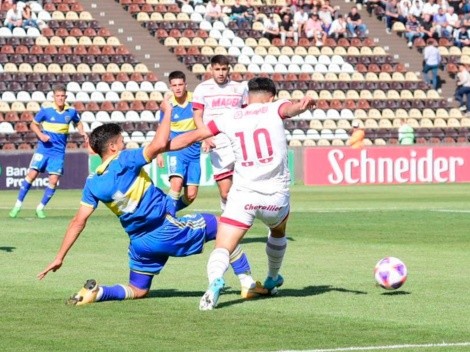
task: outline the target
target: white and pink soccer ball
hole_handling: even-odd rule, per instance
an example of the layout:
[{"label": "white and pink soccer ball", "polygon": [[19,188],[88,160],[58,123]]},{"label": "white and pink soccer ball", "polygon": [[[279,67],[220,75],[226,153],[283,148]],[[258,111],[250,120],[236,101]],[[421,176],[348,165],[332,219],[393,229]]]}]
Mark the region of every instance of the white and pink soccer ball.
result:
[{"label": "white and pink soccer ball", "polygon": [[399,259],[394,257],[385,257],[379,261],[376,265],[374,269],[374,275],[375,279],[379,286],[383,288],[388,290],[392,290],[400,288],[405,282],[407,278],[407,268],[405,264]]}]

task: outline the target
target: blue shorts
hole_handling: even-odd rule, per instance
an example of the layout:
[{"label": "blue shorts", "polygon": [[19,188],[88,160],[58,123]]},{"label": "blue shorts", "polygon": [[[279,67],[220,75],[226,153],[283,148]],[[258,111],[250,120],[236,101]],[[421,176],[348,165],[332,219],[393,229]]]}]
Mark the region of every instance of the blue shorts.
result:
[{"label": "blue shorts", "polygon": [[214,215],[206,214],[194,214],[176,218],[172,217],[168,215],[162,225],[153,231],[131,239],[128,251],[129,259],[129,267],[133,271],[151,274],[158,274],[163,268],[169,257],[183,257],[201,253],[203,249],[205,242],[215,239],[215,235],[217,230],[217,219]]},{"label": "blue shorts", "polygon": [[200,182],[201,170],[200,162],[200,158],[191,159],[184,157],[180,154],[176,153],[168,153],[167,157],[168,173],[170,178],[174,176],[181,177],[183,180],[183,185],[194,185],[198,186]]},{"label": "blue shorts", "polygon": [[46,171],[50,174],[63,175],[64,160],[64,156],[50,156],[39,153],[35,153],[32,158],[29,168],[34,169],[42,173]]}]

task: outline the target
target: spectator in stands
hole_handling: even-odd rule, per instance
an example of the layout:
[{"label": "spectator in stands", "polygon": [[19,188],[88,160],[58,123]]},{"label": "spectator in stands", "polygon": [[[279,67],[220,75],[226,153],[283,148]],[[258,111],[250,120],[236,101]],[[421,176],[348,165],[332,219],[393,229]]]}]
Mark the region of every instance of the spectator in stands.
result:
[{"label": "spectator in stands", "polygon": [[329,29],[328,35],[337,39],[337,38],[342,37],[346,37],[347,35],[347,25],[346,21],[343,16],[340,13],[337,18],[332,23]]},{"label": "spectator in stands", "polygon": [[316,7],[313,0],[300,0],[302,1],[298,1],[298,6],[302,6],[307,13],[310,13],[316,10]]},{"label": "spectator in stands", "polygon": [[466,46],[470,46],[470,34],[468,29],[465,25],[461,24],[460,24],[458,28],[454,31],[454,43],[457,47],[462,48]]},{"label": "spectator in stands", "polygon": [[291,18],[293,17],[295,13],[297,8],[296,4],[293,3],[292,0],[286,0],[284,5],[283,5],[279,11],[279,15],[282,17],[286,14],[290,16]]},{"label": "spectator in stands", "polygon": [[424,5],[423,8],[422,14],[428,14],[432,16],[437,13],[440,6],[441,5],[437,4],[435,0],[427,0]]},{"label": "spectator in stands", "polygon": [[205,20],[206,20],[212,23],[218,20],[221,20],[223,16],[222,8],[221,7],[217,2],[217,0],[211,0],[206,6]]},{"label": "spectator in stands", "polygon": [[420,27],[420,24],[414,15],[410,14],[408,17],[408,21],[407,21],[405,26],[406,30],[404,34],[408,41],[408,47],[411,48],[413,47],[413,43],[415,38],[422,38],[424,37],[424,33],[419,31]]},{"label": "spectator in stands", "polygon": [[460,22],[459,17],[455,11],[454,7],[450,6],[447,9],[446,17],[447,19],[449,36],[452,37],[453,34],[455,30],[459,28]]},{"label": "spectator in stands", "polygon": [[[462,63],[458,63],[457,83],[456,81],[457,87],[455,93],[455,100],[459,103],[460,107],[459,107],[461,111],[465,111],[470,112],[470,74],[466,65]],[[464,97],[467,100],[464,104]]]},{"label": "spectator in stands", "polygon": [[403,17],[398,6],[397,5],[397,0],[389,0],[386,4],[385,12],[386,20],[386,33],[391,34],[392,27],[394,22],[398,21],[404,24],[406,23],[406,17]]},{"label": "spectator in stands", "polygon": [[310,13],[309,18],[304,27],[305,35],[309,39],[313,38],[315,46],[322,46],[323,44],[326,40],[326,33],[323,29],[322,27],[322,23],[319,18],[320,17],[316,14],[311,14]]},{"label": "spectator in stands", "polygon": [[299,37],[300,37],[304,28],[304,26],[308,19],[308,14],[303,7],[301,7],[296,10],[293,20],[293,24],[294,30],[298,31],[297,32]]},{"label": "spectator in stands", "polygon": [[38,22],[35,15],[34,12],[33,13],[29,4],[26,4],[23,9],[22,14],[22,18],[23,22],[22,24],[23,28],[28,29],[26,28],[33,27],[39,29]]},{"label": "spectator in stands", "polygon": [[282,20],[280,24],[280,33],[282,45],[286,45],[285,44],[286,37],[293,37],[295,41],[296,44],[298,44],[298,32],[294,30],[293,23],[291,16],[287,14],[283,14]]},{"label": "spectator in stands", "polygon": [[348,141],[347,140],[347,145],[351,146],[351,148],[355,149],[359,149],[363,147],[363,145],[365,137],[365,132],[360,126],[358,121],[353,121],[352,126],[353,127],[351,135]]},{"label": "spectator in stands", "polygon": [[398,6],[400,14],[405,18],[408,18],[408,16],[410,12],[411,7],[411,3],[410,0],[401,0],[398,2]]},{"label": "spectator in stands", "polygon": [[[372,12],[378,7],[383,7],[382,0],[368,0],[366,3],[366,9],[370,17],[372,16]],[[381,10],[380,8],[379,10]]]},{"label": "spectator in stands", "polygon": [[263,24],[264,27],[263,32],[263,36],[271,41],[275,38],[276,38],[280,37],[280,33],[279,24],[274,17],[274,14],[271,13],[264,21]]},{"label": "spectator in stands", "polygon": [[423,10],[424,4],[423,0],[412,0],[411,6],[409,11],[410,11],[411,15],[412,13],[416,18],[420,18],[422,14]]},{"label": "spectator in stands", "polygon": [[429,14],[424,14],[422,18],[421,24],[419,29],[422,34],[423,32],[423,39],[428,40],[426,39],[437,37],[434,26],[433,25],[432,16]]},{"label": "spectator in stands", "polygon": [[12,32],[14,28],[23,26],[22,25],[23,21],[22,22],[23,16],[22,12],[18,7],[16,1],[12,1],[12,7],[7,11],[4,23],[4,26],[8,27]]},{"label": "spectator in stands", "polygon": [[348,32],[351,37],[357,37],[357,35],[356,31],[358,32],[361,37],[363,37],[367,35],[367,27],[362,21],[361,15],[359,14],[356,6],[353,6],[348,14],[346,19]]},{"label": "spectator in stands", "polygon": [[465,0],[464,2],[460,2],[459,5],[460,7],[461,5],[462,11],[465,15],[466,14],[470,13],[470,0]]},{"label": "spectator in stands", "polygon": [[246,10],[244,16],[247,22],[251,25],[256,19],[258,15],[256,10],[252,3],[252,0],[247,0],[246,3]]},{"label": "spectator in stands", "polygon": [[[426,46],[423,51],[424,60],[423,71],[422,69],[423,74],[423,78],[427,84],[431,84],[433,89],[438,89],[438,71],[442,60],[438,48],[438,44],[436,40],[431,38],[426,41]],[[430,80],[429,76],[429,71],[432,75]]]},{"label": "spectator in stands", "polygon": [[448,25],[446,13],[443,7],[439,7],[438,13],[434,14],[433,19],[433,24],[436,31],[437,35],[439,38],[444,37],[449,37],[448,29]]},{"label": "spectator in stands", "polygon": [[413,127],[409,125],[406,119],[401,119],[400,124],[402,125],[399,127],[398,134],[398,138],[399,144],[404,145],[413,145],[415,142],[415,135]]},{"label": "spectator in stands", "polygon": [[329,1],[325,1],[325,2],[322,6],[318,12],[318,15],[320,19],[324,25],[326,31],[328,31],[330,26],[333,21],[335,15],[335,11],[334,8],[329,5]]},{"label": "spectator in stands", "polygon": [[240,1],[241,0],[235,0],[235,3],[231,8],[230,20],[236,22],[239,27],[241,27],[244,22],[247,22],[246,17],[245,19],[246,6],[242,5]]}]

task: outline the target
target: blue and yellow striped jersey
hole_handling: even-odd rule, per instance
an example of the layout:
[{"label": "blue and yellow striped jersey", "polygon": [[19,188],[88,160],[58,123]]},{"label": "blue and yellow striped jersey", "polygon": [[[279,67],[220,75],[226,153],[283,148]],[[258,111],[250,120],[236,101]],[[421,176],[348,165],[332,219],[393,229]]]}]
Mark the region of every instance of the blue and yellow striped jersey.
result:
[{"label": "blue and yellow striped jersey", "polygon": [[[181,106],[176,100],[174,96],[170,101],[173,107],[172,114],[170,132],[170,138],[172,139],[181,134],[192,130],[197,129],[193,118],[192,93],[188,91],[187,97],[185,102]],[[176,153],[179,155],[185,156],[191,159],[200,157],[200,147],[201,143],[197,142],[183,149],[176,152],[172,152],[173,154]],[[163,118],[163,115],[160,117]]]},{"label": "blue and yellow striped jersey", "polygon": [[42,131],[50,137],[50,141],[46,142],[38,141],[38,147],[37,152],[45,155],[54,156],[63,156],[65,152],[69,130],[70,123],[77,124],[80,120],[78,113],[75,109],[67,105],[66,104],[63,111],[58,110],[55,104],[50,106],[41,108],[34,118],[33,123],[35,123],[42,126]]},{"label": "blue and yellow striped jersey", "polygon": [[89,176],[83,189],[81,205],[97,208],[99,201],[103,202],[112,212],[118,216],[123,227],[130,237],[137,237],[153,230],[164,221],[166,213],[165,203],[166,199],[165,193],[158,188],[154,186],[149,176],[142,167],[150,162],[144,155],[143,148],[124,150],[113,158],[107,160],[97,168],[96,174]]}]

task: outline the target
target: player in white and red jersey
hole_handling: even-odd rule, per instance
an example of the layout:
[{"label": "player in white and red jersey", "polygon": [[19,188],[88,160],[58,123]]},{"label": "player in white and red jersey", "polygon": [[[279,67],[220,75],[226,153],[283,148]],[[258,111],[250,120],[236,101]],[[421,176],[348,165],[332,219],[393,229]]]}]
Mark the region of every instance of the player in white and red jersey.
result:
[{"label": "player in white and red jersey", "polygon": [[266,251],[268,258],[268,275],[263,286],[272,293],[277,293],[277,288],[283,284],[283,279],[279,272],[287,245],[285,231],[290,207],[289,174],[287,163],[287,144],[282,120],[299,114],[313,106],[312,98],[306,97],[296,103],[285,100],[273,101],[276,94],[276,87],[271,79],[259,77],[248,81],[249,94],[247,107],[234,110],[212,120],[207,126],[179,136],[171,141],[171,149],[178,149],[199,140],[224,132],[234,147],[235,163],[235,172],[232,186],[229,192],[226,208],[221,217],[215,249],[209,257],[208,268],[209,288],[201,299],[199,309],[204,310],[213,309],[217,304],[220,293],[225,284],[223,276],[229,265],[230,254],[237,246],[257,217],[269,227],[269,234],[266,246]]},{"label": "player in white and red jersey", "polygon": [[[222,116],[229,110],[246,105],[247,93],[246,85],[237,82],[231,81],[229,77],[230,67],[228,58],[223,55],[215,55],[211,60],[211,68],[212,78],[199,84],[193,92],[193,118],[197,128],[205,128],[206,124],[218,116]],[[230,140],[224,134],[220,134],[214,138],[211,137],[202,142],[202,151],[209,152],[215,179],[219,189],[222,211],[225,207],[228,193],[232,183],[234,156]],[[261,285],[252,278],[250,265],[248,259],[240,245],[230,255],[230,262],[241,283],[241,297],[246,298],[252,298],[260,294],[268,293]]]},{"label": "player in white and red jersey", "polygon": [[[193,100],[194,120],[198,128],[206,125],[216,117],[221,116],[228,110],[241,107],[246,105],[247,92],[246,85],[230,80],[229,76],[230,72],[229,59],[223,55],[216,55],[211,60],[211,68],[212,78],[199,84],[194,91],[193,96]],[[216,180],[221,198],[221,205],[223,210],[232,181],[234,162],[234,155],[228,138],[224,134],[220,134],[214,138],[210,138],[203,142],[203,148],[205,152],[209,151],[215,180]]]}]

